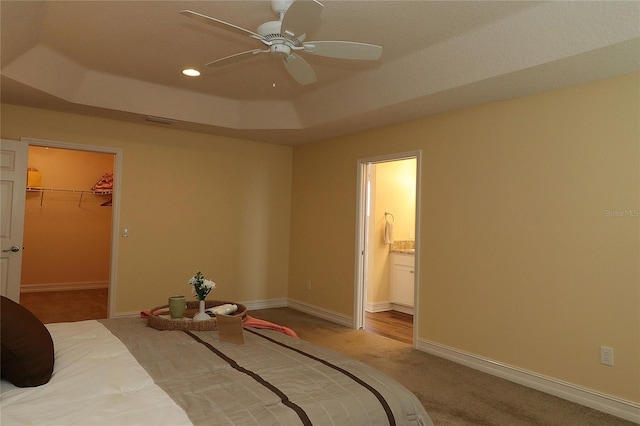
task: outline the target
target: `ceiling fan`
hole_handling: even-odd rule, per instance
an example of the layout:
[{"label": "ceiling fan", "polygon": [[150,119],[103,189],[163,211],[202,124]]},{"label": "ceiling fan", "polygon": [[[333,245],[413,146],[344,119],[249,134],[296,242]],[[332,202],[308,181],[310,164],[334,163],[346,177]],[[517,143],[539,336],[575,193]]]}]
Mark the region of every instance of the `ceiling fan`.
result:
[{"label": "ceiling fan", "polygon": [[256,33],[233,24],[189,10],[181,10],[182,15],[238,33],[261,41],[267,48],[246,51],[209,62],[206,66],[221,66],[251,58],[261,53],[270,53],[283,59],[284,66],[290,75],[299,83],[305,85],[313,83],[318,80],[313,69],[297,52],[305,53],[334,58],[356,60],[376,60],[380,58],[382,53],[382,46],[348,41],[313,41],[305,42],[306,32],[317,24],[323,5],[316,0],[271,0],[271,9],[279,16],[279,20],[266,22],[259,26]]}]

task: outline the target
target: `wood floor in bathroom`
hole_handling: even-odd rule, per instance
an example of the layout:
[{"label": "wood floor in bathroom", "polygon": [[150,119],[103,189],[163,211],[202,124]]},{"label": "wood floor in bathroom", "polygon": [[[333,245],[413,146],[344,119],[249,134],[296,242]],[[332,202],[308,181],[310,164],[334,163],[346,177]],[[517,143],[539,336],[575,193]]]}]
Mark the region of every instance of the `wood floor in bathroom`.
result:
[{"label": "wood floor in bathroom", "polygon": [[413,315],[391,310],[376,313],[366,312],[365,319],[365,330],[372,333],[413,345]]},{"label": "wood floor in bathroom", "polygon": [[[26,307],[44,323],[66,322],[108,318],[108,289],[98,289],[96,290],[88,290],[49,292],[21,293],[20,303]],[[395,311],[385,311],[374,313],[367,312],[365,318],[365,330],[371,333],[380,335],[409,344],[413,344],[413,316],[408,314]]]}]

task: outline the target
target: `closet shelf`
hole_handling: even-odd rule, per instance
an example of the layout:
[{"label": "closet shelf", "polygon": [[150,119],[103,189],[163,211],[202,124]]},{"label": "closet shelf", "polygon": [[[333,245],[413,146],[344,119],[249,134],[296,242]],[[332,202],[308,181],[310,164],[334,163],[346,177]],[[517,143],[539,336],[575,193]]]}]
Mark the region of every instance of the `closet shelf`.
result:
[{"label": "closet shelf", "polygon": [[[67,189],[49,188],[45,188],[27,187],[26,190],[28,192],[40,192],[40,206],[42,207],[43,203],[44,193],[47,192],[54,192],[73,193],[80,194],[80,198],[79,200],[78,207],[80,207],[82,203],[84,194],[100,195],[101,196],[112,195],[112,191],[101,191],[85,190]],[[100,204],[103,206],[107,206],[112,205],[108,202]]]}]

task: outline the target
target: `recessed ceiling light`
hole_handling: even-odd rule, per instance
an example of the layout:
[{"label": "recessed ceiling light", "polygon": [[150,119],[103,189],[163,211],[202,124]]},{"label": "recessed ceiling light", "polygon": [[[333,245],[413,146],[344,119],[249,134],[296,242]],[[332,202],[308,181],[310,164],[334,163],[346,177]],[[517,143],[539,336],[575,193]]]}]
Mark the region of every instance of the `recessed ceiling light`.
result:
[{"label": "recessed ceiling light", "polygon": [[201,75],[201,74],[198,70],[192,69],[184,69],[182,72],[184,75],[192,77],[197,77]]}]

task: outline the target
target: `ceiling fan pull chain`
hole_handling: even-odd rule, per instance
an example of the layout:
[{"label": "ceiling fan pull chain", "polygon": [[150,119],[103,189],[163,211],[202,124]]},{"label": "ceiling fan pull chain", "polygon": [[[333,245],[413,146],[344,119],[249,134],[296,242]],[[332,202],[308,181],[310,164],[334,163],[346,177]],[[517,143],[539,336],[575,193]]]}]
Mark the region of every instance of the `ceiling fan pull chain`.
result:
[{"label": "ceiling fan pull chain", "polygon": [[275,61],[271,61],[273,62],[273,80],[272,87],[275,88],[276,88],[276,81],[275,83],[276,75],[276,68]]}]

